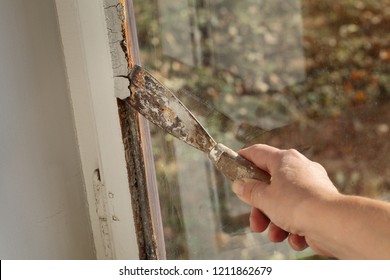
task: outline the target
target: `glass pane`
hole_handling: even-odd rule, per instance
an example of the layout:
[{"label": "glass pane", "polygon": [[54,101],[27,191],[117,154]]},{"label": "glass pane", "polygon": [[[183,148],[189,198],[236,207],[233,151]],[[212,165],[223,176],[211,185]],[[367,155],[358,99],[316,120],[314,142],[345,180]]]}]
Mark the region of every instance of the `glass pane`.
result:
[{"label": "glass pane", "polygon": [[[332,179],[342,192],[390,200],[390,147],[389,140],[390,34],[387,29],[390,22],[390,1],[348,0],[299,1],[285,0],[197,0],[179,1],[157,0],[134,0],[139,40],[143,65],[174,91],[216,140],[236,150],[244,146],[256,143],[265,143],[282,148],[295,148],[324,165]],[[286,243],[274,244],[268,241],[266,234],[253,234],[248,227],[249,207],[238,201],[231,191],[231,183],[212,166],[206,155],[152,126],[153,150],[155,157],[168,259],[213,259],[306,258],[312,255],[310,249],[297,253],[289,249]]]}]

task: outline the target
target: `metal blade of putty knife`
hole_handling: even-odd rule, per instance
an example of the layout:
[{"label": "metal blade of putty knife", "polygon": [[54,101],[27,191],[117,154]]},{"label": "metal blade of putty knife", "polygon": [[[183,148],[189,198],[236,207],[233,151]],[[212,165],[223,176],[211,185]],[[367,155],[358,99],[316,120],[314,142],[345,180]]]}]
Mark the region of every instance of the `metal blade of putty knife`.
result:
[{"label": "metal blade of putty knife", "polygon": [[196,148],[205,152],[218,169],[224,173],[229,179],[233,181],[238,179],[249,178],[260,180],[266,182],[270,182],[270,175],[266,172],[258,168],[251,162],[241,157],[235,152],[222,144],[216,143],[203,126],[198,121],[195,117],[175,95],[166,87],[148,72],[136,64],[132,69],[129,75],[130,85],[130,96],[124,100],[129,102],[135,109],[147,119],[175,137]]}]

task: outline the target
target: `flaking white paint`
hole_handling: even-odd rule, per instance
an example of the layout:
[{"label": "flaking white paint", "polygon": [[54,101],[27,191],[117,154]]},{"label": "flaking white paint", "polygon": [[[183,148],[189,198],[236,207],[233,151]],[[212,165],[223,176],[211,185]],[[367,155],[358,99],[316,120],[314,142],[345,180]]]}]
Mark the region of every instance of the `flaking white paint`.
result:
[{"label": "flaking white paint", "polygon": [[[105,252],[105,242],[109,241],[112,247],[112,258],[117,259],[138,259],[138,251],[132,214],[131,199],[128,183],[123,143],[121,134],[117,103],[114,92],[114,74],[111,62],[109,43],[105,18],[103,0],[56,0],[64,48],[66,65],[68,73],[71,96],[74,107],[74,111],[83,167],[83,173],[85,178],[94,239],[98,258],[109,258]],[[106,210],[111,218],[107,224],[111,236],[102,235],[99,222],[99,218],[96,212],[95,195],[92,182],[92,174],[97,167],[100,171],[101,182],[104,186],[108,199]]]}]

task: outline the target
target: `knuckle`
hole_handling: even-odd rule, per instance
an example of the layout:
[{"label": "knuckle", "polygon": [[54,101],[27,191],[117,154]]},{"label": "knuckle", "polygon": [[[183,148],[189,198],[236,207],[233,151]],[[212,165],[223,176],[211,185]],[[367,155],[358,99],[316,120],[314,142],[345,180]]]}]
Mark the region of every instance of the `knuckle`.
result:
[{"label": "knuckle", "polygon": [[293,157],[299,157],[302,155],[295,149],[289,149],[287,150],[286,151],[286,155]]},{"label": "knuckle", "polygon": [[321,164],[317,162],[313,162],[313,164],[315,167],[316,168],[320,171],[326,174],[327,172],[325,168]]},{"label": "knuckle", "polygon": [[295,149],[289,149],[282,152],[284,153],[281,156],[281,161],[284,163],[289,163],[293,162],[297,160],[302,161],[302,160],[305,161],[306,159],[307,158],[300,153],[300,152]]}]

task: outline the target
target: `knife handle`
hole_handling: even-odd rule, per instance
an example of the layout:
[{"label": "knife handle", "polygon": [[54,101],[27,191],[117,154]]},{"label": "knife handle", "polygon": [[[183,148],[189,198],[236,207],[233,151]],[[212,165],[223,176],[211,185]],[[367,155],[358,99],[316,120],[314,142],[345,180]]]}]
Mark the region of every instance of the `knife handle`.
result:
[{"label": "knife handle", "polygon": [[268,173],[260,169],[251,162],[240,156],[234,151],[222,144],[219,143],[213,147],[209,154],[209,158],[220,171],[228,178],[232,181],[244,178],[256,179],[270,184],[271,177]]}]

